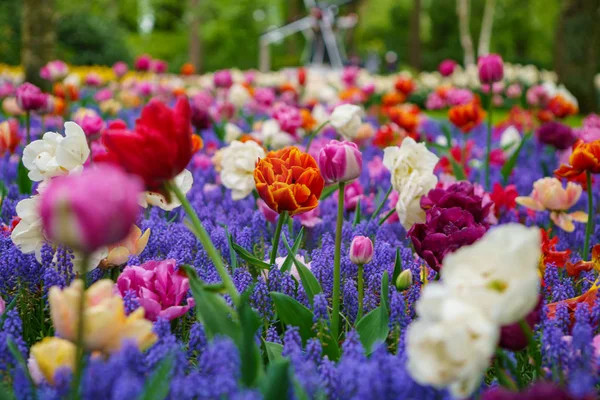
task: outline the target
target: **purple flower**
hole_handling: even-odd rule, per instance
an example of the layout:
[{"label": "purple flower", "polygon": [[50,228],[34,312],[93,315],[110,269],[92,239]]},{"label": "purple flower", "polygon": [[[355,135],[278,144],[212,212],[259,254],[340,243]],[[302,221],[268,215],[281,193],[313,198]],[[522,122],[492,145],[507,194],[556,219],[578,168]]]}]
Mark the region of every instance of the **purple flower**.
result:
[{"label": "purple flower", "polygon": [[47,95],[42,92],[38,87],[30,83],[26,82],[19,86],[16,91],[16,98],[18,106],[25,111],[37,111],[46,108],[47,102]]},{"label": "purple flower", "polygon": [[181,305],[189,289],[189,281],[181,270],[175,271],[176,263],[173,259],[161,261],[150,261],[140,266],[127,266],[117,280],[117,287],[122,296],[126,295],[128,291],[133,290],[137,295],[139,304],[145,309],[147,319],[155,321],[160,317],[168,320],[172,320],[185,314],[194,304],[193,298],[187,298],[186,305]]},{"label": "purple flower", "polygon": [[544,124],[537,130],[538,140],[542,143],[552,146],[558,150],[565,150],[571,148],[577,138],[570,127],[561,123],[552,121]]},{"label": "purple flower", "polygon": [[[501,327],[500,347],[514,351],[519,351],[524,349],[527,347],[528,343],[527,339],[518,322],[513,324]],[[540,296],[538,303],[535,309],[530,312],[525,318],[527,323],[531,329],[540,321],[543,302],[542,296]]]},{"label": "purple flower", "polygon": [[553,383],[547,382],[539,382],[522,392],[515,392],[499,387],[489,390],[482,396],[482,400],[539,400],[543,399],[562,400],[576,400],[576,397],[572,396],[565,390],[557,386]]},{"label": "purple flower", "polygon": [[222,70],[215,72],[213,77],[214,85],[219,88],[228,88],[232,86],[233,82],[232,73],[228,70]]},{"label": "purple flower", "polygon": [[475,186],[468,182],[458,182],[451,185],[445,189],[441,188],[437,188],[430,190],[428,194],[422,197],[420,203],[422,209],[427,210],[435,206],[439,208],[447,208],[458,207],[463,209],[473,215],[475,223],[484,223],[488,217],[492,203],[488,202],[484,205],[484,200],[482,196],[477,195]]},{"label": "purple flower", "polygon": [[488,55],[479,57],[478,62],[478,70],[480,82],[483,84],[490,84],[501,81],[504,75],[503,65],[503,61],[500,55],[496,54],[490,54]]},{"label": "purple flower", "polygon": [[441,75],[445,77],[452,75],[457,65],[455,61],[450,59],[446,59],[441,62],[438,69]]}]

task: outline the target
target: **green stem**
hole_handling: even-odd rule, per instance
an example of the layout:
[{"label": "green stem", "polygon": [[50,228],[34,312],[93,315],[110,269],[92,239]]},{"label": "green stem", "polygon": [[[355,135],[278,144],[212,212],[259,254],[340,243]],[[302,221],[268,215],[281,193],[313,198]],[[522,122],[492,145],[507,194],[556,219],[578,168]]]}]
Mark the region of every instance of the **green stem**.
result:
[{"label": "green stem", "polygon": [[495,365],[496,378],[497,378],[500,385],[512,391],[518,391],[518,387],[510,376],[506,372],[502,366],[501,361],[497,358]]},{"label": "green stem", "polygon": [[395,208],[392,208],[385,216],[380,219],[378,224],[379,226],[383,225],[384,222],[395,212]]},{"label": "green stem", "polygon": [[326,125],[328,122],[329,124],[329,120],[326,120],[320,125],[310,134],[309,139],[307,143],[305,152],[308,153],[311,146],[313,140],[318,134]]},{"label": "green stem", "polygon": [[533,355],[533,358],[535,362],[535,372],[537,377],[541,377],[541,360],[537,353],[538,353],[537,346],[532,330],[528,323],[523,319],[518,322],[520,327],[527,339],[528,345],[528,349],[529,353]]},{"label": "green stem", "polygon": [[364,266],[362,265],[358,265],[358,276],[357,280],[358,290],[358,312],[357,321],[362,317],[363,309],[364,287]]},{"label": "green stem", "polygon": [[[80,399],[80,396],[83,391],[81,387],[82,385],[82,377],[84,365],[84,356],[85,352],[84,341],[85,319],[84,317],[85,311],[86,295],[86,281],[84,276],[83,279],[81,277],[82,287],[78,307],[78,318],[76,344],[76,360],[74,377],[72,382],[71,391],[71,397],[75,400]],[[86,271],[89,260],[89,254],[84,253],[82,261],[82,271]]]},{"label": "green stem", "polygon": [[237,305],[239,298],[239,294],[224,264],[221,256],[215,247],[209,235],[183,192],[172,181],[168,181],[165,185],[168,190],[174,193],[182,205],[189,219],[190,219],[194,234],[198,238],[214,265],[221,278],[223,285],[230,296],[234,304]]},{"label": "green stem", "polygon": [[[492,120],[493,100],[493,95],[491,92],[489,97],[488,112],[488,117],[486,145],[485,171],[485,187],[486,191],[490,191],[490,163],[491,145],[491,141],[493,124]],[[492,89],[490,86],[490,92]]]},{"label": "green stem", "polygon": [[501,348],[497,348],[496,351],[497,360],[502,368],[507,368],[510,372],[516,379],[517,386],[524,389],[525,385],[523,382],[523,374],[519,373],[517,369],[515,364],[509,359]]},{"label": "green stem", "polygon": [[586,226],[585,239],[583,253],[583,260],[586,261],[588,260],[589,247],[591,234],[593,230],[594,221],[593,217],[594,213],[593,203],[592,180],[591,173],[588,171],[586,171],[587,186],[588,198],[588,221]]},{"label": "green stem", "polygon": [[270,263],[272,266],[275,262],[277,256],[278,248],[279,243],[282,229],[284,223],[287,218],[287,211],[283,211],[279,216],[272,244],[272,247],[270,259]]},{"label": "green stem", "polygon": [[30,142],[30,134],[31,116],[30,111],[27,111],[25,115],[26,133],[26,147]]},{"label": "green stem", "polygon": [[341,249],[342,231],[344,216],[344,204],[345,182],[339,182],[338,207],[336,230],[334,264],[333,300],[332,321],[331,327],[334,340],[338,341],[339,324],[340,302],[341,270]]},{"label": "green stem", "polygon": [[371,220],[375,219],[380,212],[383,207],[387,201],[390,195],[393,188],[391,185],[384,197],[378,206],[375,211],[372,215],[370,219]]}]

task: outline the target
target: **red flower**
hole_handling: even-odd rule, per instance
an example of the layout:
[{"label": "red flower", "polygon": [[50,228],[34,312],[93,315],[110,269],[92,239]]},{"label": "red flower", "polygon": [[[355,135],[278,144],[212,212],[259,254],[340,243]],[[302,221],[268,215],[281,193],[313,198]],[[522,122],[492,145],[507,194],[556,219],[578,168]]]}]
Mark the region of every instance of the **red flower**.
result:
[{"label": "red flower", "polygon": [[190,122],[191,115],[190,108],[187,98],[181,96],[172,110],[160,101],[153,99],[144,107],[133,131],[127,130],[124,124],[111,124],[102,137],[109,154],[109,159],[116,160],[127,172],[141,176],[148,190],[159,190],[165,181],[172,179],[180,173],[188,164],[192,155],[192,142]]},{"label": "red flower", "polygon": [[395,90],[403,94],[407,97],[414,91],[416,86],[414,82],[411,78],[407,77],[399,77],[395,83]]},{"label": "red flower", "polygon": [[571,252],[569,249],[562,251],[558,251],[556,248],[559,240],[557,236],[551,239],[550,239],[549,235],[552,229],[547,230],[541,229],[542,237],[542,256],[540,262],[540,270],[542,274],[545,272],[545,269],[548,264],[554,264],[558,268],[564,267],[569,259]]},{"label": "red flower", "polygon": [[566,270],[569,276],[574,277],[579,277],[580,273],[586,271],[590,271],[593,269],[600,269],[600,244],[593,246],[592,253],[592,257],[591,261],[585,261],[581,260],[573,264],[574,263],[567,262],[566,266]]},{"label": "red flower", "polygon": [[468,133],[482,122],[486,114],[477,101],[474,100],[470,103],[462,105],[458,105],[451,108],[448,112],[448,119],[458,128],[464,133]]},{"label": "red flower", "polygon": [[376,132],[372,142],[373,145],[382,148],[388,147],[393,145],[396,139],[395,133],[393,129],[390,125],[382,125]]},{"label": "red flower", "polygon": [[508,185],[504,187],[499,183],[495,183],[492,191],[489,196],[494,203],[495,207],[494,206],[495,213],[497,217],[502,213],[512,210],[516,207],[516,203],[515,199],[519,196],[515,185]]}]

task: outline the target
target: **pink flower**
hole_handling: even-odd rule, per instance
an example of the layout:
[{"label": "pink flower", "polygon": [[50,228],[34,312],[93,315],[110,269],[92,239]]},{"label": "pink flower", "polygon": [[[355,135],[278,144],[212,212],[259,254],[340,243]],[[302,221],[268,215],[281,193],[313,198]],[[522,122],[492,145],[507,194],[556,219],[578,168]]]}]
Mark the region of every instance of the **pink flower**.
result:
[{"label": "pink flower", "polygon": [[146,318],[151,321],[155,321],[159,318],[172,320],[185,314],[189,309],[195,305],[193,298],[186,298],[186,305],[181,305],[189,289],[189,281],[180,269],[176,271],[176,260],[171,259],[162,261],[150,261],[138,266],[127,266],[117,280],[117,288],[123,297],[130,289],[137,295],[140,306],[144,308]]},{"label": "pink flower", "polygon": [[375,93],[375,90],[376,88],[374,83],[369,83],[362,86],[361,90],[364,96],[367,97]]},{"label": "pink flower", "polygon": [[60,176],[51,180],[40,199],[40,212],[45,235],[51,240],[88,253],[101,247],[119,242],[127,236],[139,213],[138,199],[143,187],[140,180],[113,166],[104,164],[85,171],[79,175]]},{"label": "pink flower", "polygon": [[340,142],[336,140],[332,140],[320,151],[318,161],[320,171],[322,176],[327,183],[346,182],[358,178],[362,171],[362,155],[355,143],[347,141]]},{"label": "pink flower", "polygon": [[124,76],[128,71],[128,66],[125,62],[121,61],[115,63],[112,67],[113,72],[117,78],[120,78]]},{"label": "pink flower", "polygon": [[[362,186],[357,179],[349,184],[345,185],[344,196],[344,206],[347,211],[353,211],[357,206],[360,199],[361,203],[364,199],[364,190]],[[335,196],[337,196],[339,191],[337,191]]]},{"label": "pink flower", "polygon": [[445,77],[452,75],[457,65],[456,61],[449,59],[443,60],[440,64],[438,69],[441,75]]},{"label": "pink flower", "polygon": [[1,84],[0,85],[0,98],[4,98],[14,94],[15,90],[15,88],[12,83],[11,83],[7,81]]},{"label": "pink flower", "polygon": [[46,108],[48,96],[41,91],[38,87],[30,83],[26,82],[19,86],[16,91],[16,98],[17,104],[19,108],[25,111],[37,111]]},{"label": "pink flower", "polygon": [[199,168],[203,170],[206,170],[212,166],[212,161],[211,157],[210,157],[205,154],[201,153],[194,156],[192,161],[195,168]]},{"label": "pink flower", "polygon": [[509,98],[514,98],[512,99],[518,98],[521,96],[522,92],[521,86],[517,83],[515,83],[511,85],[506,89],[506,96]]},{"label": "pink flower", "polygon": [[478,62],[478,70],[480,82],[483,84],[490,84],[501,81],[504,75],[503,65],[503,61],[500,55],[496,54],[490,54],[488,55],[479,57]]},{"label": "pink flower", "polygon": [[[395,209],[399,199],[399,193],[394,190],[392,190],[388,199],[388,208],[386,212],[387,213],[391,210]],[[390,215],[386,221],[386,223],[392,223],[397,222],[399,221],[399,217],[397,212],[395,212]],[[380,216],[381,218],[382,214],[385,215],[384,213],[381,213]]]},{"label": "pink flower", "polygon": [[352,240],[350,248],[350,259],[354,264],[359,265],[363,265],[368,263],[372,260],[374,251],[373,243],[368,237],[362,236],[356,236]]},{"label": "pink flower", "polygon": [[215,72],[213,77],[214,85],[219,88],[228,88],[232,86],[233,82],[232,73],[228,70],[222,70]]},{"label": "pink flower", "polygon": [[265,108],[271,107],[275,100],[276,96],[274,90],[270,88],[257,88],[254,93],[254,98],[258,105]]},{"label": "pink flower", "polygon": [[61,79],[65,77],[68,73],[68,67],[66,63],[60,60],[49,61],[45,66],[43,66],[40,71],[40,77],[46,80],[52,81],[56,81]]},{"label": "pink flower", "polygon": [[299,111],[296,107],[283,104],[279,104],[273,111],[272,116],[279,124],[282,130],[292,135],[296,134],[298,128],[302,127],[302,119],[301,115]]},{"label": "pink flower", "polygon": [[573,182],[568,182],[565,189],[560,180],[554,177],[546,177],[536,181],[533,185],[533,190],[529,196],[520,196],[515,199],[517,203],[529,209],[536,211],[550,211],[550,217],[556,225],[567,232],[571,232],[575,229],[573,221],[585,223],[588,219],[588,215],[584,212],[578,211],[571,213],[565,212],[577,203],[582,193],[582,186]]},{"label": "pink flower", "polygon": [[375,183],[385,180],[386,177],[389,176],[389,171],[384,165],[381,156],[375,156],[372,160],[367,163],[368,171],[370,180]]},{"label": "pink flower", "polygon": [[428,95],[425,105],[426,108],[430,110],[436,110],[445,108],[447,105],[445,101],[438,93],[434,92],[433,92]]},{"label": "pink flower", "polygon": [[144,81],[139,83],[136,87],[136,89],[139,95],[143,97],[148,97],[152,95],[154,93],[155,89],[154,85],[152,83],[147,81]]},{"label": "pink flower", "polygon": [[277,221],[278,213],[274,211],[269,207],[267,205],[262,199],[258,199],[257,202],[258,209],[262,212],[265,218],[268,222],[274,223]]},{"label": "pink flower", "polygon": [[[300,221],[301,225],[307,228],[312,228],[321,223],[323,221],[320,217],[320,212],[318,207],[310,211],[303,213],[299,214],[295,217]],[[258,200],[263,202],[264,207],[267,207],[263,200]],[[269,208],[269,210],[277,215],[276,213]]]},{"label": "pink flower", "polygon": [[134,63],[134,68],[139,71],[148,71],[150,67],[152,58],[148,54],[144,54],[137,57]]},{"label": "pink flower", "polygon": [[467,89],[452,88],[447,91],[446,96],[446,100],[449,106],[463,105],[469,103],[473,101],[474,97],[473,93]]},{"label": "pink flower", "polygon": [[87,137],[91,137],[99,135],[105,127],[104,120],[98,115],[95,112],[86,114],[78,118],[75,118],[75,122],[82,128],[84,132]]},{"label": "pink flower", "polygon": [[86,75],[85,80],[85,84],[89,86],[96,87],[100,86],[102,83],[102,78],[97,73],[91,72]]},{"label": "pink flower", "polygon": [[543,85],[536,85],[529,88],[526,94],[527,103],[531,106],[536,107],[545,107],[548,102],[550,98],[549,94],[546,89]]},{"label": "pink flower", "polygon": [[162,74],[166,72],[167,72],[168,66],[167,62],[163,60],[155,59],[151,61],[150,68],[154,73],[158,74]]},{"label": "pink flower", "polygon": [[94,96],[94,100],[98,102],[100,102],[108,100],[113,98],[113,93],[109,88],[106,88],[98,90]]},{"label": "pink flower", "polygon": [[356,82],[356,80],[359,74],[360,70],[358,67],[354,66],[347,66],[349,67],[345,67],[342,73],[341,79],[347,87],[348,86],[354,86]]}]

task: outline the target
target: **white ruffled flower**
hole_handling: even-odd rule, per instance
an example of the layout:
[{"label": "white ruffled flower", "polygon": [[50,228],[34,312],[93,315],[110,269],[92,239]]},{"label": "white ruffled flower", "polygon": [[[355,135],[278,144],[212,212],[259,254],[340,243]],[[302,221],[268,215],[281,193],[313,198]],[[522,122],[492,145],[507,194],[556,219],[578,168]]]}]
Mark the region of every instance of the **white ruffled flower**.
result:
[{"label": "white ruffled flower", "polygon": [[[170,203],[161,193],[150,191],[145,191],[139,201],[140,206],[145,208],[149,206],[156,206],[166,211],[170,211],[182,205],[181,203],[177,198],[174,193],[170,193]],[[193,176],[189,170],[185,169],[180,174],[175,177],[174,182],[184,195],[190,190],[193,184]]]},{"label": "white ruffled flower", "polygon": [[85,134],[81,127],[74,122],[70,121],[64,123],[65,129],[65,137],[55,132],[46,132],[41,139],[33,141],[25,147],[23,154],[23,162],[25,167],[30,171],[28,175],[32,181],[39,181],[61,175],[65,175],[71,172],[76,172],[81,170],[90,153],[90,151]]},{"label": "white ruffled flower", "polygon": [[538,266],[541,255],[541,236],[538,227],[526,227],[520,224],[513,223],[500,226],[491,230],[474,244],[462,247],[455,252],[446,256],[441,271],[442,280],[453,297],[458,297],[471,304],[475,304],[501,326],[511,324],[521,320],[534,309],[537,303],[540,289],[540,278],[538,272]]},{"label": "white ruffled flower", "polygon": [[227,122],[225,125],[224,129],[225,133],[225,137],[224,138],[226,143],[230,143],[235,140],[239,138],[243,133],[242,129],[233,123]]},{"label": "white ruffled flower", "polygon": [[41,250],[46,240],[43,234],[41,217],[39,213],[39,195],[35,195],[30,198],[22,200],[17,204],[16,208],[17,216],[21,219],[11,233],[11,239],[15,245],[22,253],[27,254],[35,253],[36,259],[41,262]]},{"label": "white ruffled flower", "polygon": [[228,99],[237,109],[241,108],[250,101],[252,97],[248,91],[243,85],[237,83],[232,85],[228,93]]},{"label": "white ruffled flower", "polygon": [[254,174],[256,163],[259,159],[265,157],[265,152],[263,148],[254,141],[241,142],[236,140],[222,150],[221,156],[222,158],[220,175],[222,183],[225,187],[232,190],[232,200],[240,200],[250,195],[255,187]]},{"label": "white ruffled flower", "polygon": [[437,182],[437,178],[434,174],[417,177],[413,176],[408,179],[399,194],[398,200],[396,204],[396,210],[400,222],[407,231],[415,224],[425,222],[425,212],[420,205],[420,199],[436,186]]},{"label": "white ruffled flower", "polygon": [[522,138],[520,133],[515,127],[511,125],[503,131],[501,136],[500,143],[501,147],[508,156],[512,155],[516,150],[521,142]]},{"label": "white ruffled flower", "polygon": [[408,327],[407,338],[408,371],[414,380],[423,385],[430,385],[439,389],[448,387],[453,395],[459,398],[468,397],[479,385],[493,355],[499,339],[499,328],[478,306],[450,296],[441,283],[431,283],[425,287],[417,306],[419,318]]},{"label": "white ruffled flower", "polygon": [[293,140],[292,136],[285,132],[281,130],[280,124],[275,119],[269,119],[262,123],[260,132],[256,132],[251,135],[258,139],[262,143],[271,148],[276,150],[283,148],[292,144]]},{"label": "white ruffled flower", "polygon": [[350,104],[344,104],[336,107],[333,111],[330,117],[330,124],[336,129],[340,135],[349,140],[354,139],[362,123],[361,118],[362,108],[356,105]]}]

